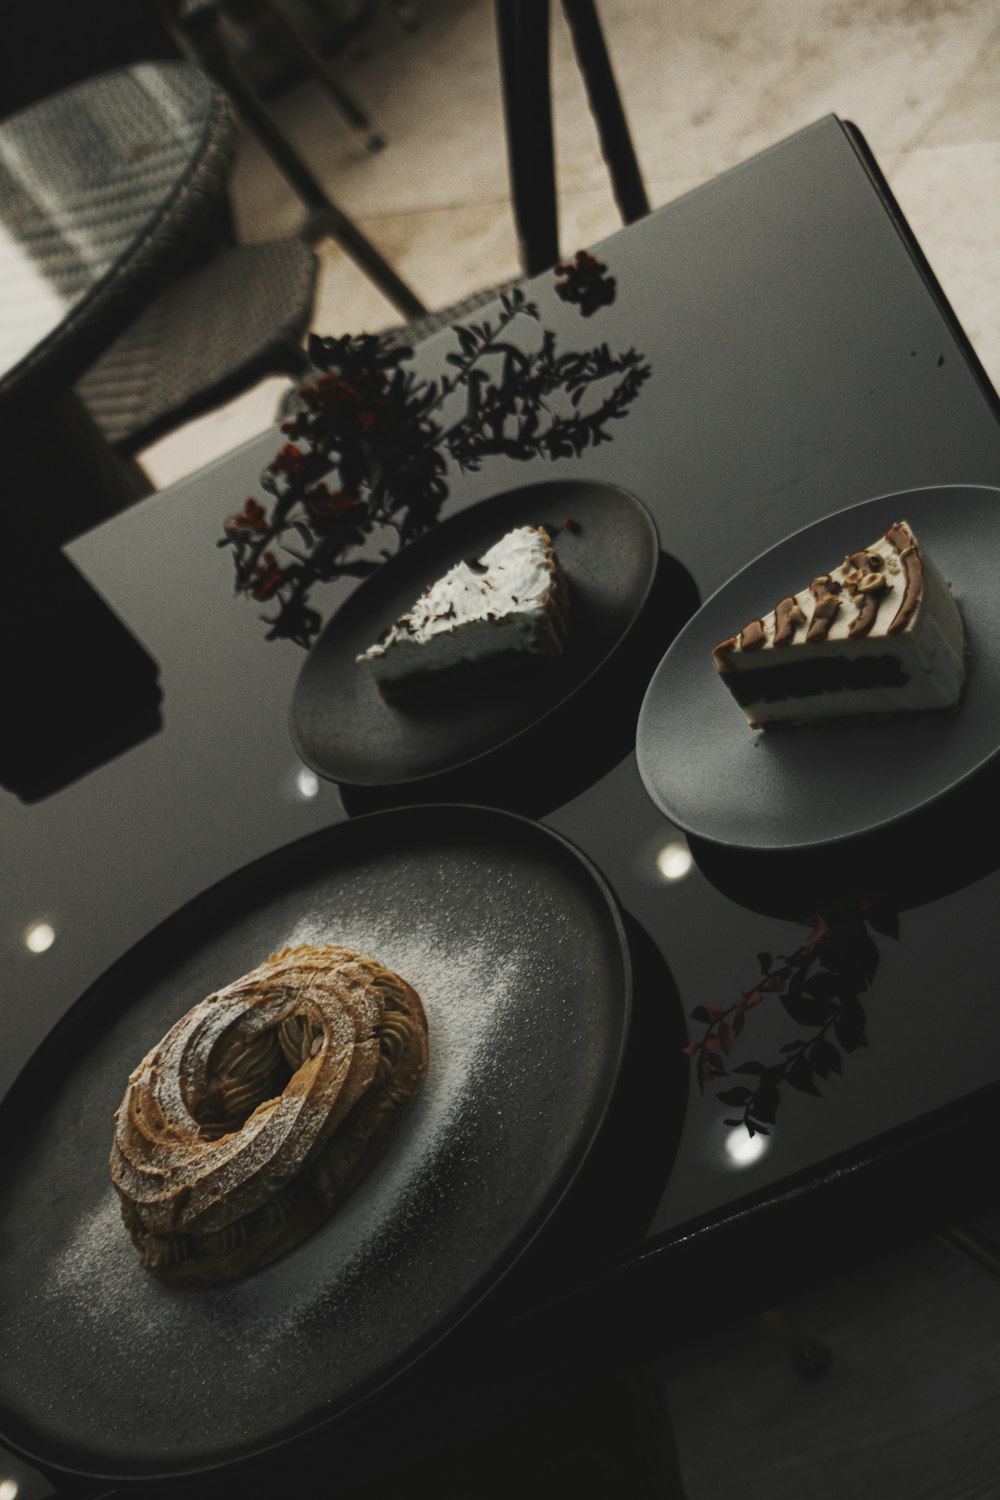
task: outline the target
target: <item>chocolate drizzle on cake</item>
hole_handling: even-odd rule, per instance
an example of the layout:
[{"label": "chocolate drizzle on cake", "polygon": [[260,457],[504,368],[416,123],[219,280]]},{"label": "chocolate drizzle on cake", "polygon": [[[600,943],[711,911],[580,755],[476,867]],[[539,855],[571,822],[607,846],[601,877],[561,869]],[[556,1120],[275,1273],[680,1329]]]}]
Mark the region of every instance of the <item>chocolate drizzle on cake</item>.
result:
[{"label": "chocolate drizzle on cake", "polygon": [[797,628],[805,623],[806,619],[804,612],[793,595],[779,602],[775,609],[775,632],[773,640],[773,647],[784,647],[792,642]]},{"label": "chocolate drizzle on cake", "polygon": [[886,538],[897,549],[904,568],[905,580],[904,597],[886,633],[892,637],[905,629],[921,601],[923,595],[924,573],[920,550],[911,531],[905,522],[897,522],[887,531]]},{"label": "chocolate drizzle on cake", "polygon": [[869,634],[874,624],[878,611],[878,598],[873,593],[859,597],[854,600],[858,605],[858,614],[850,626],[848,632],[848,639],[857,639]]},{"label": "chocolate drizzle on cake", "polygon": [[962,691],[967,650],[961,616],[944,579],[924,556],[907,522],[898,521],[870,547],[847,554],[838,568],[818,576],[797,594],[782,597],[770,615],[750,622],[741,632],[713,648],[714,663],[753,726],[903,710],[956,707]]},{"label": "chocolate drizzle on cake", "polygon": [[741,632],[739,642],[741,650],[745,652],[751,652],[761,649],[766,643],[766,635],[762,622],[758,620],[753,620]]},{"label": "chocolate drizzle on cake", "polygon": [[806,637],[807,642],[813,643],[825,640],[829,633],[833,619],[840,607],[840,583],[827,574],[814,579],[809,588],[816,601]]}]

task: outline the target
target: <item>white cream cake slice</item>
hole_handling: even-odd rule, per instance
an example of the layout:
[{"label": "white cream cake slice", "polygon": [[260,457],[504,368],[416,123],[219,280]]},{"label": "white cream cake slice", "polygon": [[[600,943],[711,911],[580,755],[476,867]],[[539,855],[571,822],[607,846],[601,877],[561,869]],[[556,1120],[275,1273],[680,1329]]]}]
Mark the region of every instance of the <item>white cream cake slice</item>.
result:
[{"label": "white cream cake slice", "polygon": [[511,530],[479,558],[460,562],[425,590],[410,610],[398,619],[378,641],[355,659],[371,675],[384,696],[390,696],[405,682],[421,674],[489,660],[514,653],[555,656],[563,651],[568,625],[567,589],[548,534],[543,528],[525,526]]},{"label": "white cream cake slice", "polygon": [[806,589],[782,599],[771,613],[746,625],[741,632],[713,648],[714,665],[753,728],[899,711],[954,708],[959,704],[966,673],[967,650],[961,613],[945,581],[921,548],[908,522],[898,521],[870,548],[849,555],[835,571],[816,577]]}]

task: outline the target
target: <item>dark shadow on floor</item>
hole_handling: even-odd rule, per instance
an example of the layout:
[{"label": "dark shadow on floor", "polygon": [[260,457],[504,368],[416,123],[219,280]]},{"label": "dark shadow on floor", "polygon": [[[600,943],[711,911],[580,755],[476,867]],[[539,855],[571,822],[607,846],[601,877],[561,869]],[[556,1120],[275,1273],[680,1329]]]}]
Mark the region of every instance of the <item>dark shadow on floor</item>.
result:
[{"label": "dark shadow on floor", "polygon": [[0,783],[26,802],[37,802],[134,746],[161,728],[158,665],[60,551],[21,552],[5,584],[6,626],[0,646],[0,669],[5,705],[0,741]]}]

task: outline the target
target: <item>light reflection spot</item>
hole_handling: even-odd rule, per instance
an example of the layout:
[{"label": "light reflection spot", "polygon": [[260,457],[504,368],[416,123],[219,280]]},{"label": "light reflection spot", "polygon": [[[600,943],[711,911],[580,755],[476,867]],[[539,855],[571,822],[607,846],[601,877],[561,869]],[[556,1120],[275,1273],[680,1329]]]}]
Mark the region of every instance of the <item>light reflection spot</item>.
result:
[{"label": "light reflection spot", "polygon": [[[56,935],[54,928],[47,922],[42,921],[31,924],[24,932],[24,942],[29,951],[38,954],[45,952],[53,945]],[[0,1500],[5,1500],[2,1488],[0,1488]]]},{"label": "light reflection spot", "polygon": [[0,1480],[0,1500],[14,1500],[18,1493],[19,1487],[16,1480],[8,1477]]},{"label": "light reflection spot", "polygon": [[663,879],[670,881],[677,881],[686,877],[692,868],[693,858],[687,846],[683,842],[672,841],[664,845],[659,851],[656,857],[656,866]]},{"label": "light reflection spot", "polygon": [[748,1167],[758,1160],[766,1151],[770,1143],[769,1137],[757,1134],[751,1137],[744,1126],[740,1125],[730,1130],[725,1139],[725,1151],[731,1165],[738,1167]]},{"label": "light reflection spot", "polygon": [[312,798],[318,794],[320,786],[319,779],[315,773],[306,767],[301,767],[297,773],[296,780],[296,787],[300,796],[304,798]]}]

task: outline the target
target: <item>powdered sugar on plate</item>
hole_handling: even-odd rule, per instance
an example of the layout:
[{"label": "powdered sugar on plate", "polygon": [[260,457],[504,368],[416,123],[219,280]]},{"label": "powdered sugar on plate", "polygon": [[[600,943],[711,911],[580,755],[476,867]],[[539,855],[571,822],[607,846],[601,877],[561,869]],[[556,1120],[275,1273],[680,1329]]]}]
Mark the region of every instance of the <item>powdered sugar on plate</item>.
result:
[{"label": "powdered sugar on plate", "polygon": [[[331,1220],[282,1260],[232,1285],[198,1293],[165,1287],[143,1271],[127,1235],[104,1166],[110,1142],[109,1106],[139,1057],[120,1058],[109,1037],[105,1055],[95,1051],[87,1079],[74,1072],[51,1128],[67,1141],[66,1121],[78,1121],[82,1145],[75,1163],[61,1163],[67,1207],[21,1246],[23,1294],[0,1319],[0,1335],[18,1370],[18,1400],[85,1449],[111,1450],[118,1465],[160,1458],[167,1464],[235,1454],[371,1387],[449,1325],[503,1264],[580,1153],[581,1124],[607,1101],[607,996],[621,986],[621,961],[605,901],[596,886],[510,854],[468,845],[366,858],[282,893],[231,925],[224,941],[231,961],[248,969],[283,946],[334,942],[374,957],[404,977],[420,994],[428,1018],[429,1062],[426,1078],[383,1157]],[[171,993],[191,994],[184,966],[155,1004],[169,1023]],[[23,1185],[24,1222],[39,1223],[36,1183]],[[198,951],[189,964],[202,976],[205,956]],[[141,1029],[133,1017],[124,1029],[131,1038]]]}]

